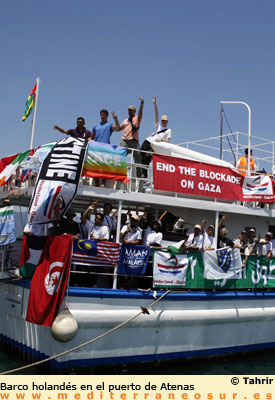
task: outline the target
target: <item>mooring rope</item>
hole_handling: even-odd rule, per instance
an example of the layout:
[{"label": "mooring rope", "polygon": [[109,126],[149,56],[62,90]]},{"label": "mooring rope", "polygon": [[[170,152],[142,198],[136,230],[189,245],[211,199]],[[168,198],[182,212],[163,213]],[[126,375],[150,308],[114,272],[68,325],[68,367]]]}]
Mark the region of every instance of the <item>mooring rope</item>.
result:
[{"label": "mooring rope", "polygon": [[140,306],[141,310],[140,312],[139,312],[135,315],[122,323],[121,323],[108,331],[100,335],[95,338],[88,341],[72,348],[56,355],[50,357],[46,359],[38,361],[34,363],[21,367],[0,373],[0,375],[5,375],[16,372],[21,371],[28,368],[39,365],[52,360],[59,357],[67,354],[78,349],[83,347],[96,341],[121,328],[129,323],[135,319],[142,314],[149,314],[148,309],[152,308],[154,305],[164,298],[167,294],[171,292],[172,291],[168,290],[164,294],[149,305],[148,307]]}]

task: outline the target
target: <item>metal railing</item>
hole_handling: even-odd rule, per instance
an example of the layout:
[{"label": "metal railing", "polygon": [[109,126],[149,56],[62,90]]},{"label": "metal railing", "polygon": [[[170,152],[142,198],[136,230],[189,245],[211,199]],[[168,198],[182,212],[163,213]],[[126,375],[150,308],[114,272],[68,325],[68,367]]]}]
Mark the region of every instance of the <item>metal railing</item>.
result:
[{"label": "metal railing", "polygon": [[[106,187],[116,190],[123,190],[129,192],[145,192],[149,194],[160,193],[154,190],[152,165],[137,164],[135,161],[134,152],[146,154],[153,154],[151,152],[132,149],[127,149],[128,153],[127,157],[128,175],[130,182],[126,183],[122,183],[115,181],[107,180]],[[252,142],[251,148],[254,152],[253,157],[256,161],[257,169],[265,169],[266,172],[272,174],[275,161],[275,141],[266,140],[256,136],[251,136]],[[15,196],[24,194],[24,191],[35,186],[38,173],[34,171],[25,182],[21,182],[21,167],[18,167],[16,174],[13,175],[6,184],[0,187],[0,197],[8,196],[11,194]],[[183,142],[177,145],[185,148],[203,153],[218,158],[220,150],[220,136],[217,136],[209,138]],[[235,154],[236,160],[243,153],[246,146],[247,134],[239,132],[226,135],[222,138],[223,144],[222,156],[224,160],[234,164],[234,160],[227,138],[234,138],[235,142]],[[96,186],[93,178],[81,177],[80,184],[88,186]],[[178,193],[163,192],[166,196],[178,197]],[[147,171],[147,177],[142,177],[140,171]],[[180,194],[184,197],[186,195]]]}]

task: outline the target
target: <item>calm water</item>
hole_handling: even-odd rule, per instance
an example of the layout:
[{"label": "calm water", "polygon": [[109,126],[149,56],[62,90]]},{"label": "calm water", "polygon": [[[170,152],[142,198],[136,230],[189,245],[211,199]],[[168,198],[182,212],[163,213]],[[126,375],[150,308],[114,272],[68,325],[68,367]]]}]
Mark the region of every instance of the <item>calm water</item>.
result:
[{"label": "calm water", "polygon": [[[275,351],[260,352],[252,354],[245,354],[232,357],[216,358],[205,360],[194,360],[175,362],[160,366],[148,366],[142,365],[133,367],[127,366],[123,366],[106,370],[102,368],[94,369],[77,369],[69,372],[47,371],[42,371],[34,368],[23,371],[19,374],[53,374],[57,375],[66,373],[67,374],[113,374],[160,375],[196,375],[227,374],[231,375],[246,374],[258,374],[268,375],[275,374]],[[7,371],[27,364],[0,351],[0,372]]]}]

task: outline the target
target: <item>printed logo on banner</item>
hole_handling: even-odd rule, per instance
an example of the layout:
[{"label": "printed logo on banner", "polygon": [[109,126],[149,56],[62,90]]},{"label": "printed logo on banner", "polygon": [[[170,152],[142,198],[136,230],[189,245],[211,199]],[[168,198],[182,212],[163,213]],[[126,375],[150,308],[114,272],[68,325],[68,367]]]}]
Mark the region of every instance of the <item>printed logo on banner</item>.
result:
[{"label": "printed logo on banner", "polygon": [[180,260],[178,259],[180,258],[175,255],[173,256],[171,256],[169,260],[167,260],[165,264],[157,263],[158,268],[161,273],[171,274],[174,275],[179,274],[181,273],[183,268],[186,266],[186,262],[188,262],[187,258],[184,258],[185,263],[182,263],[182,259]]},{"label": "printed logo on banner", "polygon": [[254,176],[245,177],[243,183],[243,195],[245,200],[264,200],[268,202],[274,201],[274,194],[273,183],[270,177],[266,175],[261,175],[256,177]]},{"label": "printed logo on banner", "polygon": [[217,250],[217,259],[219,267],[225,272],[227,272],[229,269],[231,265],[232,257],[232,253],[230,248],[222,250]]}]

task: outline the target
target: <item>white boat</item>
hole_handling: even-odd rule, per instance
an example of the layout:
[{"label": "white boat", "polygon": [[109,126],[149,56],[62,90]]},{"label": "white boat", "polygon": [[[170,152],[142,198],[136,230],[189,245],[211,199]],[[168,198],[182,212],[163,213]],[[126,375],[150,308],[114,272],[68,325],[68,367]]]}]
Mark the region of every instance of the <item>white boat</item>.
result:
[{"label": "white boat", "polygon": [[[199,357],[275,347],[275,293],[272,289],[246,290],[208,290],[188,290],[184,287],[180,290],[161,290],[152,288],[148,290],[110,288],[106,289],[70,286],[66,300],[68,307],[78,324],[77,334],[72,340],[65,343],[55,340],[51,333],[51,328],[29,323],[25,321],[30,289],[30,279],[9,278],[3,275],[0,290],[1,311],[0,316],[0,338],[2,343],[6,343],[35,359],[54,358],[49,362],[56,368],[63,368],[147,362]],[[166,209],[182,219],[183,227],[198,224],[205,218],[212,223],[217,222],[220,214],[228,214],[229,236],[233,238],[245,227],[255,226],[263,233],[273,228],[275,212],[269,204],[261,208],[252,203],[244,203],[154,190],[152,177],[148,177],[149,185],[144,186],[137,184],[135,177],[127,186],[116,189],[100,188],[85,184],[80,184],[73,206],[80,212],[96,198],[102,204],[108,199],[120,212],[129,208],[140,213],[146,208],[153,209],[157,217]],[[14,205],[27,206],[34,187],[26,187],[8,188],[0,194],[2,198],[9,196]],[[273,279],[273,261],[271,259],[268,272],[262,270],[258,272],[267,279]],[[104,337],[73,351],[69,350],[100,336]],[[136,318],[112,332],[111,330],[136,316]],[[63,356],[53,357],[67,351]],[[114,287],[117,280],[114,275]],[[129,169],[134,166],[129,162]]]}]

